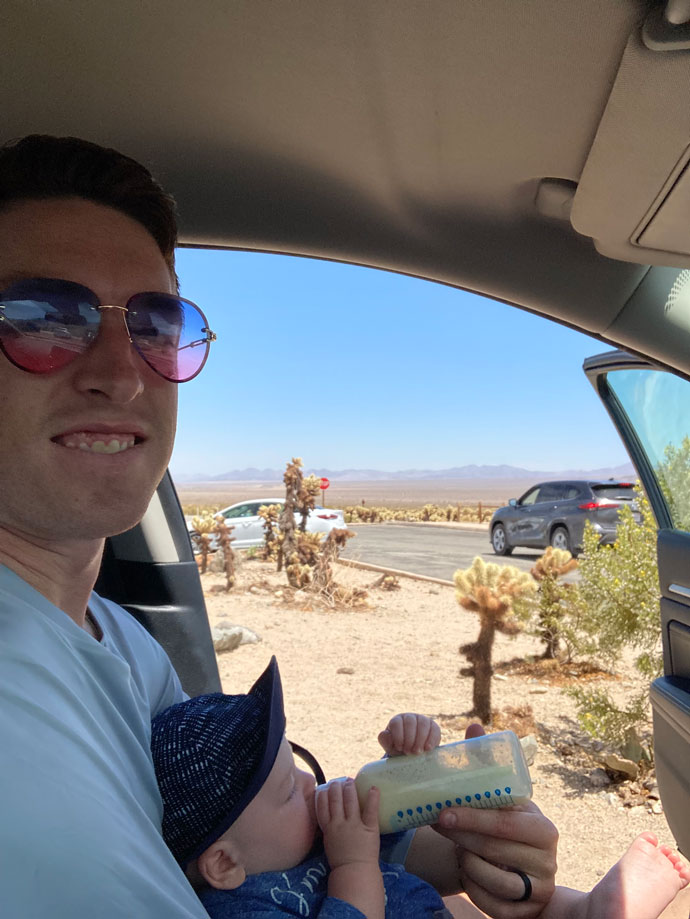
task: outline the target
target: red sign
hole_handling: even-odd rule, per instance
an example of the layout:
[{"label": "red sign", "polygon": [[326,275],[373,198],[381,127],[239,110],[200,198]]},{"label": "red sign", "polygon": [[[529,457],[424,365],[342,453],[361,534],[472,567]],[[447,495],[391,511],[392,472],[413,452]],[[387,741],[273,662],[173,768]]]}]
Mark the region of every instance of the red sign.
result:
[{"label": "red sign", "polygon": [[329,487],[330,483],[329,479],[325,477],[321,477],[321,481],[320,488],[321,490],[325,490]]}]

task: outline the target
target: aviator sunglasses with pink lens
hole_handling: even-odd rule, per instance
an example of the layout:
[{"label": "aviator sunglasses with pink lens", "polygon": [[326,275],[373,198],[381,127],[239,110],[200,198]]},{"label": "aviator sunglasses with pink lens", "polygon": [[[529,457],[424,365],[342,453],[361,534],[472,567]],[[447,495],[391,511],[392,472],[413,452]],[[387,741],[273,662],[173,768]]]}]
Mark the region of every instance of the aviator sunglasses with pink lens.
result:
[{"label": "aviator sunglasses with pink lens", "polygon": [[80,284],[60,279],[36,278],[18,281],[0,292],[0,349],[15,366],[28,372],[42,374],[59,370],[75,359],[93,343],[97,335],[102,310],[117,309],[122,311],[131,343],[141,357],[155,372],[168,381],[179,383],[191,380],[201,371],[207,359],[211,342],[216,340],[202,311],[192,302],[171,294],[156,292],[144,292],[133,295],[124,306],[104,305],[90,289]]}]

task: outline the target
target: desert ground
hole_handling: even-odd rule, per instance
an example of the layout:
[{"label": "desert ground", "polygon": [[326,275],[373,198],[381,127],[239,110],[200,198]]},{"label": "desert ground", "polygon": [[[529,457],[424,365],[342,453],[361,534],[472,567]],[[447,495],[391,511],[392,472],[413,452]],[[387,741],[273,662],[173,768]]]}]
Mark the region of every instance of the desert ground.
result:
[{"label": "desert ground", "polygon": [[[471,679],[459,673],[464,662],[457,648],[476,636],[477,618],[457,605],[452,587],[402,577],[397,591],[372,586],[377,574],[337,565],[337,583],[368,590],[364,605],[332,609],[308,591],[294,592],[273,564],[245,558],[239,564],[236,586],[228,593],[223,591],[224,577],[216,572],[202,577],[212,627],[242,626],[255,632],[259,640],[218,655],[223,688],[228,693],[246,692],[275,653],[283,676],[289,737],[311,750],[319,759],[327,777],[356,773],[360,766],[380,756],[376,736],[395,712],[419,711],[435,717],[442,727],[442,743],[462,739],[471,697]],[[577,725],[575,705],[564,689],[575,680],[598,679],[621,695],[635,689],[623,660],[619,673],[586,675],[575,666],[547,670],[537,663],[525,668],[524,659],[540,654],[538,639],[523,634],[513,639],[498,635],[494,656],[493,708],[502,714],[493,727],[512,727],[520,735],[531,733],[538,737],[538,751],[532,769],[535,801],[560,829],[558,883],[589,890],[642,830],[651,829],[664,843],[674,843],[658,801],[643,787],[611,782],[600,767],[601,746],[591,742]],[[686,889],[663,916],[687,919],[690,895]]]},{"label": "desert ground", "polygon": [[[391,507],[420,507],[427,503],[441,504],[477,504],[480,500],[484,505],[496,507],[507,503],[510,498],[521,496],[534,483],[527,479],[427,480],[419,481],[400,481],[392,480],[369,482],[344,482],[332,481],[330,487],[323,493],[323,504],[339,508],[364,502],[369,505]],[[284,494],[284,486],[281,481],[271,482],[222,482],[180,483],[176,485],[181,504],[186,508],[202,507],[210,505],[222,507],[238,502],[264,497],[277,497]]]}]

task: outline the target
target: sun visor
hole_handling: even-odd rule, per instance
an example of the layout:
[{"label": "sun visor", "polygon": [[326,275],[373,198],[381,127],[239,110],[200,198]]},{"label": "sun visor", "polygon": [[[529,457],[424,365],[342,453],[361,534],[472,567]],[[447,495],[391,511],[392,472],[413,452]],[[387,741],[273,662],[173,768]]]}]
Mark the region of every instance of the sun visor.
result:
[{"label": "sun visor", "polygon": [[676,35],[683,29],[660,19],[656,10],[653,37],[649,21],[628,42],[612,91],[577,188],[571,213],[571,222],[579,233],[591,237],[600,253],[612,258],[645,264],[690,267],[690,49],[690,42],[663,40],[665,34]]}]

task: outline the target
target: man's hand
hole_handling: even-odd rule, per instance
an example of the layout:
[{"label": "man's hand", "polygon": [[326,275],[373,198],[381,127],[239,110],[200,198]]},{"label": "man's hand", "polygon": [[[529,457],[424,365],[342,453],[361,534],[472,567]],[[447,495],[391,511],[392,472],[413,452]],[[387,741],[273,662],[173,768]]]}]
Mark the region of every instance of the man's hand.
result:
[{"label": "man's hand", "polygon": [[[533,802],[510,808],[485,810],[461,807],[445,809],[433,829],[455,844],[459,879],[473,903],[489,915],[498,919],[533,919],[540,915],[554,894],[558,833],[555,826],[545,817]],[[474,724],[467,727],[466,738],[484,735],[482,726]],[[523,872],[528,877],[531,888],[529,899],[520,899],[528,890],[518,871]]]},{"label": "man's hand", "polygon": [[440,728],[434,720],[424,715],[412,713],[403,713],[395,716],[390,720],[385,730],[378,735],[378,740],[387,755],[392,756],[407,754],[417,754],[430,751],[440,744]]},{"label": "man's hand", "polygon": [[354,780],[350,778],[343,780],[335,780],[317,792],[316,803],[316,815],[323,834],[324,847],[329,864],[332,870],[344,865],[359,863],[371,863],[378,865],[380,842],[378,819],[378,812],[380,793],[377,787],[370,788],[363,811],[361,812]]}]

